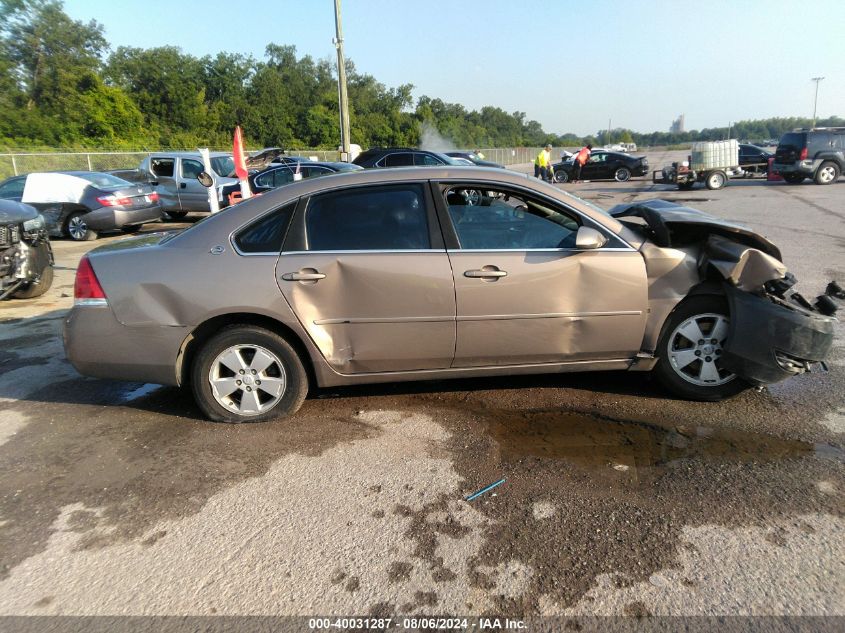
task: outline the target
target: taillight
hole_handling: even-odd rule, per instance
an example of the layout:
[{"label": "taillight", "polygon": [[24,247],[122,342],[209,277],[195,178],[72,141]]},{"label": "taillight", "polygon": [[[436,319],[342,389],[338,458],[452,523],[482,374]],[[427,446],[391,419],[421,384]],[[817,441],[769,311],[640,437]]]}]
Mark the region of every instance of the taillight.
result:
[{"label": "taillight", "polygon": [[98,197],[97,200],[102,206],[131,206],[132,202],[130,197],[118,197],[113,195],[109,196]]},{"label": "taillight", "polygon": [[76,274],[74,289],[74,303],[104,304],[106,301],[106,296],[98,280],[86,254],[80,261]]},{"label": "taillight", "polygon": [[800,153],[799,158],[802,161],[807,159],[808,157],[808,149],[805,145],[805,147],[803,147]]},{"label": "taillight", "polygon": [[149,194],[149,200],[152,202],[157,202],[159,199],[159,194],[156,192],[152,192],[154,193]]}]

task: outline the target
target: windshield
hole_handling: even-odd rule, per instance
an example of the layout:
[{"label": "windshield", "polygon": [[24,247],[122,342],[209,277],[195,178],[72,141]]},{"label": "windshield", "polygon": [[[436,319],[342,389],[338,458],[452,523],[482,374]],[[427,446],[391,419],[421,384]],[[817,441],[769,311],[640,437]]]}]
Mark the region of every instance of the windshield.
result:
[{"label": "windshield", "polygon": [[234,161],[231,156],[218,156],[210,158],[212,168],[217,175],[224,177],[228,177],[233,175],[235,171]]},{"label": "windshield", "polygon": [[567,197],[571,198],[579,203],[588,207],[606,216],[612,217],[608,212],[608,211],[589,201],[566,191],[560,190],[560,193]]},{"label": "windshield", "polygon": [[72,174],[87,181],[99,187],[129,187],[133,186],[132,183],[117,177],[105,173],[91,172]]}]

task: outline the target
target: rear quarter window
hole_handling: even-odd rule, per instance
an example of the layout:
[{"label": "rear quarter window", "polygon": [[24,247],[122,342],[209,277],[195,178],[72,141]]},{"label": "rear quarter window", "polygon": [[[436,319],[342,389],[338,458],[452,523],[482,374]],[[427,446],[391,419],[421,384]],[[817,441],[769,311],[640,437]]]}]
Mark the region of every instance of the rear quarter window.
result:
[{"label": "rear quarter window", "polygon": [[271,254],[276,255],[280,253],[287,229],[296,207],[296,200],[274,211],[259,218],[237,233],[234,239],[235,244],[241,253],[250,254]]}]

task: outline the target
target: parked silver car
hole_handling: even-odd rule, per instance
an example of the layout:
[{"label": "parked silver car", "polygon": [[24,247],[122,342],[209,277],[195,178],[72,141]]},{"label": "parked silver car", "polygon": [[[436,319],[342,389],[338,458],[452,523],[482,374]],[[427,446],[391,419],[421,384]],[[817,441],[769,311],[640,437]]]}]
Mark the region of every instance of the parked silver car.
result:
[{"label": "parked silver car", "polygon": [[151,234],[95,249],[79,263],[73,308],[65,321],[64,339],[68,358],[82,374],[171,385],[190,385],[200,409],[212,420],[239,422],[287,416],[298,410],[310,387],[462,377],[601,370],[654,371],[663,384],[681,397],[711,400],[733,395],[749,385],[783,380],[824,359],[832,343],[831,297],[820,297],[817,309],[791,291],[793,282],[776,247],[749,229],[662,200],[624,206],[607,212],[549,185],[507,170],[467,167],[428,167],[360,171],[299,181],[231,207],[178,234]]}]

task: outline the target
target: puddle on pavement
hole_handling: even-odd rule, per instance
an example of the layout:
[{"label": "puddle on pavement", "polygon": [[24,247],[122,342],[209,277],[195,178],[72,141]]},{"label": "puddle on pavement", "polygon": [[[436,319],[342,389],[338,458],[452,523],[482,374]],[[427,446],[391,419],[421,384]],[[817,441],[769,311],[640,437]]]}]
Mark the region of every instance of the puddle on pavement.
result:
[{"label": "puddle on pavement", "polygon": [[735,430],[719,429],[692,425],[671,427],[642,422],[620,420],[570,412],[548,411],[518,412],[498,411],[488,423],[491,435],[498,445],[501,457],[509,461],[526,457],[564,460],[586,469],[614,467],[621,472],[631,469],[666,466],[685,459],[739,462],[779,460],[813,455],[845,462],[845,453],[837,447],[827,444],[816,444]]}]

